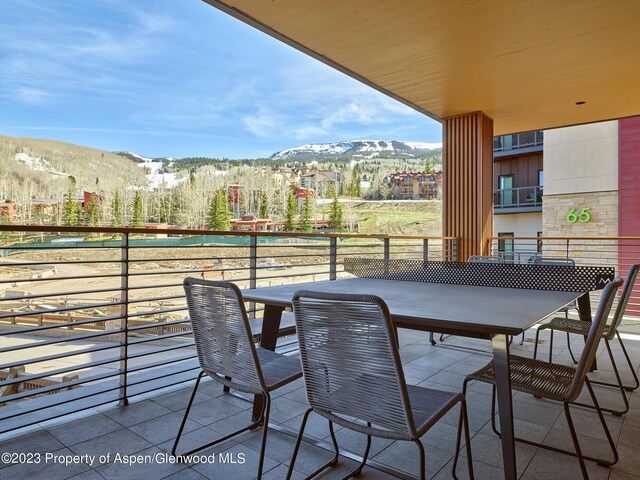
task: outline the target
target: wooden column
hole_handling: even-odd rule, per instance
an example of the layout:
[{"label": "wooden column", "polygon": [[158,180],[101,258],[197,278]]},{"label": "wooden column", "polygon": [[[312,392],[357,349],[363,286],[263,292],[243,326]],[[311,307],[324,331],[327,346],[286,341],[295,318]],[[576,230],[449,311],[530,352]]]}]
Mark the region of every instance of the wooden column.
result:
[{"label": "wooden column", "polygon": [[464,261],[471,255],[489,255],[488,239],[493,235],[493,120],[480,111],[443,119],[443,235],[459,237],[457,249],[458,255],[457,260]]}]

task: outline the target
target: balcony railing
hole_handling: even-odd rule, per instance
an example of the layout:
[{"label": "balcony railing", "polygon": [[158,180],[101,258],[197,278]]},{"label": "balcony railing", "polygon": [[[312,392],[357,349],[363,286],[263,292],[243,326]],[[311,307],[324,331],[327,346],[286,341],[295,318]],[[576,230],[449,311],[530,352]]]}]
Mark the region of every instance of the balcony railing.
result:
[{"label": "balcony railing", "polygon": [[494,137],[494,152],[502,152],[527,148],[537,147],[543,145],[543,131],[532,131],[523,133]]},{"label": "balcony railing", "polygon": [[533,211],[539,211],[542,204],[542,186],[530,186],[528,187],[522,187],[507,189],[500,189],[494,190],[494,207],[496,210],[505,209],[525,209]]},{"label": "balcony railing", "polygon": [[[640,262],[640,237],[539,237],[494,237],[489,240],[489,254],[501,257],[505,263],[530,264],[534,263],[537,258],[572,258],[577,265],[592,266],[602,265],[615,267],[617,275],[625,278],[630,266]],[[626,310],[625,318],[629,317],[636,323],[640,318],[640,283],[637,283]],[[598,296],[597,292],[592,292],[592,305],[596,304],[594,298]]]},{"label": "balcony railing", "polygon": [[[456,257],[456,238],[401,236],[164,230],[63,227],[0,226],[0,433],[116,401],[126,404],[129,398],[193,380],[198,368],[182,287],[183,277],[192,276],[233,281],[243,288],[332,279],[348,276],[342,269],[343,260],[351,256],[374,258],[415,258],[437,261]],[[261,310],[248,304],[251,317],[261,317]],[[280,348],[285,348],[295,340],[290,338],[281,340]]]}]

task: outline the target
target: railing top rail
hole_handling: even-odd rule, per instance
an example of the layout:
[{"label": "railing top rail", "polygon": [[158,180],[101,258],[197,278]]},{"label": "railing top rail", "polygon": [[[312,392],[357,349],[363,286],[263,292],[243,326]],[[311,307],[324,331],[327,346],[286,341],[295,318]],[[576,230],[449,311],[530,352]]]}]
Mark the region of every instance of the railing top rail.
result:
[{"label": "railing top rail", "polygon": [[506,191],[510,191],[530,189],[536,189],[543,188],[539,185],[529,185],[531,186],[526,186],[507,188],[500,188],[494,189],[494,193]]},{"label": "railing top rail", "polygon": [[8,224],[10,225],[0,225],[0,231],[17,232],[15,231],[41,233],[45,232],[58,233],[78,233],[133,234],[155,235],[162,234],[195,235],[245,236],[307,237],[318,238],[358,238],[436,240],[457,240],[459,237],[433,236],[357,234],[349,233],[313,233],[291,232],[258,232],[236,231],[197,230],[177,229],[155,229],[124,227],[84,227],[20,225]]},{"label": "railing top rail", "polygon": [[577,236],[572,237],[566,236],[506,236],[500,237],[496,236],[488,237],[488,241],[510,239],[517,240],[561,240],[566,241],[566,240],[578,242],[582,240],[586,240],[590,241],[595,240],[599,240],[612,241],[621,240],[640,241],[640,236],[599,236],[595,237]]}]

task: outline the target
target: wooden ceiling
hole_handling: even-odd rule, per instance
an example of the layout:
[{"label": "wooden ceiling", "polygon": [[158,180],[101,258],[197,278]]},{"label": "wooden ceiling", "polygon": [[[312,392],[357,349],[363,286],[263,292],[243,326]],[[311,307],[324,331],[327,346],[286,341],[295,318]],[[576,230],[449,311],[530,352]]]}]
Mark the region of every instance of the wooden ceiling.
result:
[{"label": "wooden ceiling", "polygon": [[494,131],[496,135],[579,124],[640,115],[640,0],[274,0],[203,0],[208,3],[436,119],[477,111],[481,111],[494,119]]}]

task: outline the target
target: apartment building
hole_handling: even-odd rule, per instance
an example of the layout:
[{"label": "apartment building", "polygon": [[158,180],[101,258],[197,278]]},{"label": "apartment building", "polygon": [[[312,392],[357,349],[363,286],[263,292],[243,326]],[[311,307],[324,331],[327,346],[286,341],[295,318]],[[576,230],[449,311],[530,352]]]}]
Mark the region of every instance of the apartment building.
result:
[{"label": "apartment building", "polygon": [[[589,238],[598,237],[640,236],[640,116],[618,120],[500,137],[494,139],[494,235],[506,238],[500,244],[500,250],[507,252],[514,246],[508,237],[556,236]],[[626,253],[620,246],[620,261]]]}]

